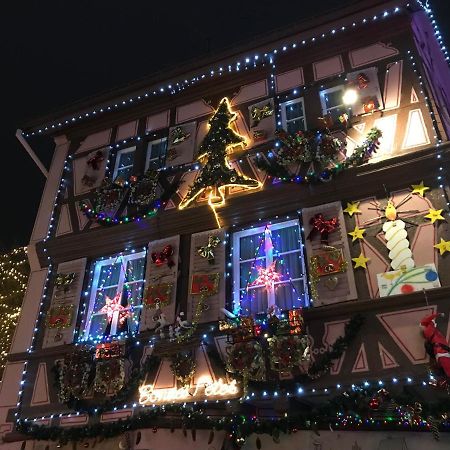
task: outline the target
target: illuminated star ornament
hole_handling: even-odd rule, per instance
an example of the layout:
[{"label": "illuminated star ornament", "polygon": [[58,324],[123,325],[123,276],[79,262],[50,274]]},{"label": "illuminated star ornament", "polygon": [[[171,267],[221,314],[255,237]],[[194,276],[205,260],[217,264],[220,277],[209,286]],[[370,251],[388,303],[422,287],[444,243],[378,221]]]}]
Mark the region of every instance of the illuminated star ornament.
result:
[{"label": "illuminated star ornament", "polygon": [[281,281],[281,274],[276,271],[276,261],[273,261],[268,268],[260,267],[257,268],[258,272],[258,276],[253,282],[248,285],[250,286],[265,285],[267,289],[272,288],[275,282]]},{"label": "illuminated star ornament", "polygon": [[440,240],[439,244],[434,245],[434,248],[438,249],[440,251],[440,255],[442,255],[446,252],[450,252],[450,241],[446,241],[442,238],[440,238]]},{"label": "illuminated star ornament", "polygon": [[231,166],[228,160],[228,153],[231,148],[241,144],[245,144],[245,138],[236,133],[230,126],[231,122],[235,120],[237,115],[231,111],[228,99],[224,97],[221,101],[216,111],[209,121],[209,130],[200,146],[198,159],[203,165],[199,175],[190,187],[186,195],[179,205],[179,209],[185,208],[201,194],[205,191],[209,192],[208,199],[208,203],[215,215],[219,228],[220,223],[215,209],[225,204],[225,193],[226,187],[235,186],[243,187],[249,189],[257,189],[262,185],[259,181],[240,174]]},{"label": "illuminated star ornament", "polygon": [[366,229],[362,228],[361,229],[357,226],[355,226],[355,229],[351,232],[347,233],[351,236],[352,236],[352,242],[353,242],[358,239],[364,240],[364,236],[363,235]]},{"label": "illuminated star ornament", "polygon": [[363,253],[359,253],[361,254],[357,257],[352,259],[355,263],[354,267],[355,269],[359,267],[366,268],[367,268],[367,263],[370,259],[371,258],[366,258]]},{"label": "illuminated star ornament", "polygon": [[432,208],[430,208],[428,214],[423,217],[430,219],[432,224],[433,224],[438,220],[445,220],[442,214],[443,209],[436,210]]},{"label": "illuminated star ornament", "polygon": [[347,207],[343,210],[350,215],[348,216],[353,216],[353,214],[361,212],[358,207],[360,203],[361,202],[347,202]]},{"label": "illuminated star ornament", "polygon": [[105,305],[99,310],[99,314],[100,313],[106,314],[108,323],[111,323],[114,317],[117,315],[119,319],[119,323],[122,325],[129,316],[131,315],[127,308],[120,304],[121,300],[122,294],[121,292],[115,295],[112,299],[105,295]]},{"label": "illuminated star ornament", "polygon": [[423,198],[424,196],[425,191],[429,190],[430,188],[424,185],[423,181],[421,181],[420,184],[416,185],[412,185],[412,190],[411,194],[417,194],[421,197]]}]

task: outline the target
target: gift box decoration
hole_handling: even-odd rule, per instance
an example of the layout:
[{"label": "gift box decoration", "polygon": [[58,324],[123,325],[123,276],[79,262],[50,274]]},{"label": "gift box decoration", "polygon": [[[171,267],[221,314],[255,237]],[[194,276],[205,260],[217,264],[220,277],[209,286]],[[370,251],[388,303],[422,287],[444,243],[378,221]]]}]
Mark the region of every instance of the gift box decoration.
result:
[{"label": "gift box decoration", "polygon": [[97,360],[102,360],[116,358],[123,356],[124,351],[123,346],[118,342],[114,341],[112,342],[101,343],[96,345],[95,358]]},{"label": "gift box decoration", "polygon": [[74,305],[72,304],[66,304],[53,306],[49,309],[46,320],[46,327],[53,329],[60,329],[69,328],[72,322]]}]

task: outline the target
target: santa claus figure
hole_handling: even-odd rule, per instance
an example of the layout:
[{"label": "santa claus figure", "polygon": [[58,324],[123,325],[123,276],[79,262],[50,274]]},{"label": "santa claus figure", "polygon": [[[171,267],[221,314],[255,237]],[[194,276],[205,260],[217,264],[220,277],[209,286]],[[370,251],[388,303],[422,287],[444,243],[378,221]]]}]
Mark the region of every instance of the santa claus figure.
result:
[{"label": "santa claus figure", "polygon": [[450,378],[450,348],[447,341],[440,331],[436,327],[436,318],[440,316],[444,316],[444,314],[434,313],[423,318],[420,323],[424,337],[426,340],[425,346],[429,354],[435,358],[437,364],[444,372],[446,376]]}]

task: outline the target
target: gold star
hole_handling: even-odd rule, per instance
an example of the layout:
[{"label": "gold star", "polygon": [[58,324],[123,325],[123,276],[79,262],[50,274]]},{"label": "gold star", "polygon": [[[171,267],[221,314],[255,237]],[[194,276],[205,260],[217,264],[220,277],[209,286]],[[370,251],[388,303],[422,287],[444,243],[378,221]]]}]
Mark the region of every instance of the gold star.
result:
[{"label": "gold star", "polygon": [[352,236],[352,242],[353,242],[358,239],[364,239],[364,237],[363,235],[365,231],[365,229],[361,229],[357,226],[355,226],[355,229],[351,232],[347,233],[351,236]]},{"label": "gold star", "polygon": [[443,255],[446,251],[450,252],[450,241],[446,241],[442,238],[440,238],[440,243],[433,246],[438,249],[439,249],[440,253],[440,255]]},{"label": "gold star", "polygon": [[358,208],[360,202],[350,202],[352,203],[347,202],[347,207],[343,210],[350,215],[348,216],[351,216],[355,213],[359,213],[361,212]]},{"label": "gold star", "polygon": [[352,258],[352,262],[353,260],[355,263],[354,268],[356,268],[360,267],[367,268],[366,264],[370,259],[371,258],[366,258],[362,252],[361,252],[359,256],[356,258]]},{"label": "gold star", "polygon": [[430,208],[428,214],[423,217],[428,218],[429,218],[433,224],[434,224],[436,220],[445,220],[443,216],[441,214],[443,210],[443,209],[436,210],[432,208]]},{"label": "gold star", "polygon": [[429,190],[430,188],[426,186],[425,187],[422,180],[419,185],[411,185],[412,189],[413,189],[411,193],[412,194],[419,194],[423,199],[425,191]]}]

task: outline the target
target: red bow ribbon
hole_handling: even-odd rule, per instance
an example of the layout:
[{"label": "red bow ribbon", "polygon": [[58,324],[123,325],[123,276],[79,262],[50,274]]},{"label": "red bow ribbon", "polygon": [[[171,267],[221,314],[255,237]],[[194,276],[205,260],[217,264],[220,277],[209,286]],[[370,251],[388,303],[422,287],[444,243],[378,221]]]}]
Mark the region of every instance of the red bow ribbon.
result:
[{"label": "red bow ribbon", "polygon": [[172,258],[172,257],[174,253],[173,247],[170,245],[166,245],[161,252],[152,252],[151,255],[151,259],[153,263],[157,266],[160,266],[167,262],[168,267],[173,267],[175,264]]},{"label": "red bow ribbon", "polygon": [[321,242],[328,245],[328,234],[336,230],[339,224],[338,218],[334,217],[328,220],[324,218],[323,214],[319,213],[310,219],[310,223],[312,226],[312,228],[307,238],[307,239],[311,239],[313,235],[317,232],[319,232],[321,236]]},{"label": "red bow ribbon", "polygon": [[99,170],[100,168],[100,164],[104,159],[103,152],[100,150],[99,150],[95,153],[96,154],[87,160],[87,164],[91,166],[93,170]]}]

